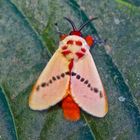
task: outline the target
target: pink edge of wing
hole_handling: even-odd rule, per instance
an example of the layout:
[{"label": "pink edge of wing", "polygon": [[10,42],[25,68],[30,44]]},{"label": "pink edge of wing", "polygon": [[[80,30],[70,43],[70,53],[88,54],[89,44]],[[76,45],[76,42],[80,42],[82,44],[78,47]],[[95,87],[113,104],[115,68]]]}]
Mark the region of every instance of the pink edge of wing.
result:
[{"label": "pink edge of wing", "polygon": [[100,90],[101,92],[102,97],[101,98],[99,93],[96,93],[92,90],[91,92],[91,88],[87,87],[88,86],[79,80],[81,79],[76,79],[76,77],[72,76],[71,77],[71,90],[72,96],[75,101],[83,110],[92,115],[98,117],[104,117],[108,111],[108,106],[106,94],[101,81],[97,70],[95,64],[89,51],[87,51],[86,56],[74,63],[74,66],[72,70],[73,71],[78,74],[86,80],[86,79],[89,80],[91,86],[94,88],[94,87]]},{"label": "pink edge of wing", "polygon": [[68,65],[69,63],[66,58],[64,58],[62,54],[61,54],[58,49],[55,54],[54,54],[41,74],[34,87],[29,98],[29,105],[31,109],[36,110],[43,110],[48,108],[56,104],[64,98],[69,84],[70,76],[68,76],[68,75],[62,78],[56,80],[51,82],[50,86],[42,87],[40,86],[39,90],[37,92],[37,86],[44,82],[46,82],[47,83],[54,75],[57,79],[56,75],[57,76],[68,71]]}]

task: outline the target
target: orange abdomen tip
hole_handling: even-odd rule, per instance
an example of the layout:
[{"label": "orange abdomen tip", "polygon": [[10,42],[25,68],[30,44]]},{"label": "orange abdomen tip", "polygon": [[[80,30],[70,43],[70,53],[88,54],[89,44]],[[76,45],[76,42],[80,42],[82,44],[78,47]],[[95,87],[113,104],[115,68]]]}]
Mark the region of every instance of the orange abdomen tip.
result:
[{"label": "orange abdomen tip", "polygon": [[79,107],[74,101],[70,95],[67,95],[66,98],[63,99],[62,103],[62,107],[64,115],[64,118],[71,121],[76,121],[80,119],[80,108]]}]

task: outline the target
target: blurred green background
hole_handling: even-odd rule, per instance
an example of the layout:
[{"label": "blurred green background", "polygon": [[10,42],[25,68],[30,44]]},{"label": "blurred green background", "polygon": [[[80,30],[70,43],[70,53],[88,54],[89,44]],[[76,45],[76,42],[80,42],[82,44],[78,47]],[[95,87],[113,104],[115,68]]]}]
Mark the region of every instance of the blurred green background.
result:
[{"label": "blurred green background", "polygon": [[[0,0],[0,140],[57,140],[140,140],[140,58],[140,0],[23,0]],[[93,117],[82,111],[80,121],[72,123],[65,120],[64,121],[61,106],[57,105],[48,110],[42,112],[30,110],[28,106],[28,98],[32,87],[41,72],[54,52],[58,48],[59,38],[53,24],[57,22],[59,27],[63,32],[68,33],[72,27],[63,18],[64,16],[69,17],[79,26],[91,17],[97,16],[99,19],[89,24],[83,31],[84,36],[86,34],[95,35],[108,40],[107,45],[103,46],[96,46],[90,50],[94,59],[102,80],[107,93],[109,104],[109,111],[105,118],[100,119]]]}]

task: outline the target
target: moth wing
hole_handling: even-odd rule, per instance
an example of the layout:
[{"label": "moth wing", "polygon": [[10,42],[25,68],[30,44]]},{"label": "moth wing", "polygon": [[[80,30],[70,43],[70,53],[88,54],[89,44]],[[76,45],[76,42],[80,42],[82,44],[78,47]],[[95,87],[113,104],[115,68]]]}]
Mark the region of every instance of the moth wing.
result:
[{"label": "moth wing", "polygon": [[100,78],[96,67],[91,55],[88,49],[84,57],[80,59],[76,62],[75,61],[74,66],[72,70],[76,75],[71,76],[71,93],[75,101],[83,110],[92,115],[98,117],[104,117],[108,110],[108,105],[106,96],[105,91]]},{"label": "moth wing", "polygon": [[52,57],[43,71],[40,76],[33,88],[31,94],[29,98],[29,105],[31,109],[36,110],[41,110],[49,108],[49,107],[54,105],[60,101],[61,101],[62,98],[64,98],[67,89],[69,84],[70,76],[67,74],[69,70],[68,71],[68,66],[69,62],[67,60],[61,53],[58,49]]}]

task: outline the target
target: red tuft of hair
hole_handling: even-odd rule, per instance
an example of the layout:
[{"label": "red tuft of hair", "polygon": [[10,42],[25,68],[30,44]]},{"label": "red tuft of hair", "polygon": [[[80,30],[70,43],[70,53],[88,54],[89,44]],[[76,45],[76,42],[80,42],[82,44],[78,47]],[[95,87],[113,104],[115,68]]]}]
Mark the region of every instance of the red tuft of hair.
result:
[{"label": "red tuft of hair", "polygon": [[94,43],[94,38],[91,36],[89,35],[85,37],[85,39],[87,43],[89,46],[90,48]]},{"label": "red tuft of hair", "polygon": [[78,105],[76,104],[71,96],[72,95],[68,95],[63,99],[62,103],[62,107],[65,120],[66,119],[70,121],[78,121],[80,118],[80,109]]}]

